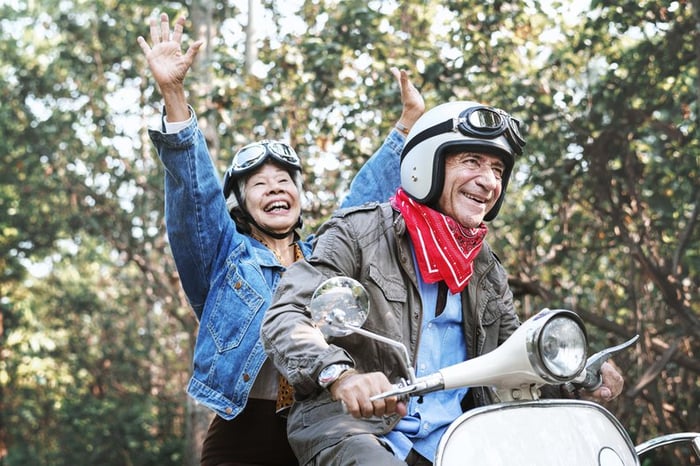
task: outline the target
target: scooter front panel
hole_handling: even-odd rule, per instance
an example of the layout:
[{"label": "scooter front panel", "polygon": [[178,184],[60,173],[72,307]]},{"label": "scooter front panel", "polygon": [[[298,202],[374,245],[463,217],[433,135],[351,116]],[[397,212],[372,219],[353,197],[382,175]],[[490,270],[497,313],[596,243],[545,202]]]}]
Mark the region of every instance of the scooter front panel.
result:
[{"label": "scooter front panel", "polygon": [[497,404],[471,410],[454,421],[442,437],[436,456],[435,466],[558,466],[640,466],[632,440],[614,416],[600,405],[591,402],[576,400],[540,400],[536,401]]}]

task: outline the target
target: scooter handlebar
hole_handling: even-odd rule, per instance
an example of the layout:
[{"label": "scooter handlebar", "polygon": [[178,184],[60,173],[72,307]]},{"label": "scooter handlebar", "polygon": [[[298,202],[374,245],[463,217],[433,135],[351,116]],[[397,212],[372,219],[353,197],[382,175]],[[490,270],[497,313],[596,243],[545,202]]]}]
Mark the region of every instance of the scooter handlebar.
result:
[{"label": "scooter handlebar", "polygon": [[623,343],[603,350],[589,357],[586,364],[585,369],[577,379],[573,381],[574,388],[581,388],[589,391],[593,391],[600,387],[602,383],[601,367],[614,354],[623,350],[632,345],[639,339],[639,334],[635,336]]},{"label": "scooter handlebar", "polygon": [[411,396],[417,396],[444,389],[444,383],[442,375],[438,372],[427,376],[416,379],[414,383],[408,383],[405,381],[395,384],[391,390],[381,393],[370,398],[371,401],[393,397],[397,397],[400,399],[405,399]]}]

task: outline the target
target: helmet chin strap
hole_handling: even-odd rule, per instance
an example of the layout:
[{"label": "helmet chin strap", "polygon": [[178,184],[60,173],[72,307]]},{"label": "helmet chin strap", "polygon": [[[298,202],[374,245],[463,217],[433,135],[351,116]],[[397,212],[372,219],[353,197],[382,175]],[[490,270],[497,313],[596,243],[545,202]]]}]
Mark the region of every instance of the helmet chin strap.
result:
[{"label": "helmet chin strap", "polygon": [[258,230],[266,235],[279,240],[287,238],[290,235],[298,228],[301,228],[302,224],[301,215],[295,224],[287,231],[283,233],[274,232],[268,229],[263,227],[257,223],[251,215],[245,210],[239,208],[239,212],[241,213],[241,220],[246,222],[253,226]]},{"label": "helmet chin strap", "polygon": [[263,227],[262,227],[249,216],[251,224],[257,229],[266,235],[279,240],[287,238],[289,235],[293,234],[295,230],[301,226],[301,222],[299,219],[294,226],[284,233],[277,233]]}]

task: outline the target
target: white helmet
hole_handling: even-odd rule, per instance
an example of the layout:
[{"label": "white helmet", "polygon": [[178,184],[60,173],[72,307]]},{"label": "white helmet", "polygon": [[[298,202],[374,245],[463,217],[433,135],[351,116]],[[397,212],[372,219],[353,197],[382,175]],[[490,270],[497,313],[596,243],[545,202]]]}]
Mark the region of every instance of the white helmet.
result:
[{"label": "white helmet", "polygon": [[414,125],[408,135],[401,156],[400,170],[402,188],[417,201],[427,205],[434,205],[442,193],[444,181],[444,154],[464,150],[488,154],[500,157],[505,165],[505,171],[502,178],[502,192],[494,207],[485,215],[484,220],[488,221],[494,219],[501,206],[516,155],[521,155],[525,142],[520,132],[521,122],[502,110],[471,101],[455,101],[437,106],[422,115]]}]

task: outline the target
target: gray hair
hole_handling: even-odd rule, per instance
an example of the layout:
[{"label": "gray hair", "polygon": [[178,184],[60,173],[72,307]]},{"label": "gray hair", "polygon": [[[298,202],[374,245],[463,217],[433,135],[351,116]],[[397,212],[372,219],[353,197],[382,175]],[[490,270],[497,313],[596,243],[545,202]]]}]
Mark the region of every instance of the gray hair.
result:
[{"label": "gray hair", "polygon": [[[230,194],[226,200],[226,204],[227,208],[230,213],[236,208],[240,206],[237,198],[235,194],[235,190],[231,190]],[[245,183],[248,177],[244,177],[235,181],[237,186],[237,189],[240,194],[241,202],[245,205]]]}]

